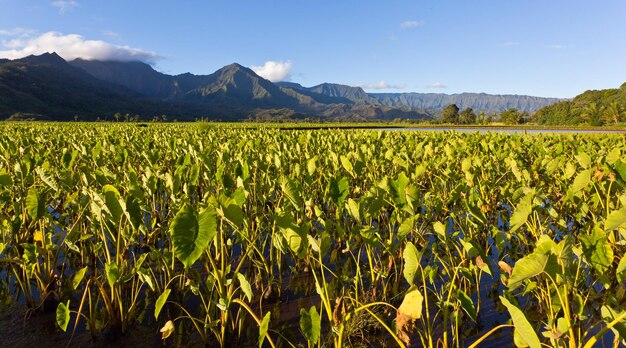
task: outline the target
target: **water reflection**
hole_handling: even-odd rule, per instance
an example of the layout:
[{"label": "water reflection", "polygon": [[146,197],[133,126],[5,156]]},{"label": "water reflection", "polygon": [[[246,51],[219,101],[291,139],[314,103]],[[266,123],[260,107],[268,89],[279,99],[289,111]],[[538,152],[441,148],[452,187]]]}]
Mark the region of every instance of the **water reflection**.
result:
[{"label": "water reflection", "polygon": [[399,128],[390,127],[388,128],[380,128],[380,130],[397,131],[451,131],[467,133],[481,133],[494,132],[512,134],[540,134],[547,133],[570,134],[626,134],[626,130],[586,129],[531,129],[509,128],[499,128],[477,127],[458,128],[454,127],[413,127]]}]

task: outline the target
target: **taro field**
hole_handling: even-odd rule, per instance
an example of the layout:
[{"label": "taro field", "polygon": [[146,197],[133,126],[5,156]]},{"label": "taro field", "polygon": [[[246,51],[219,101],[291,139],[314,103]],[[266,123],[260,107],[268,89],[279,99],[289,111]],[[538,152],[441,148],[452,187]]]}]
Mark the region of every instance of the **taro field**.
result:
[{"label": "taro field", "polygon": [[626,138],[622,135],[570,135],[433,132],[401,132],[374,130],[288,130],[200,124],[97,124],[7,123],[0,125],[0,309],[22,314],[24,325],[43,317],[52,318],[39,324],[61,347],[106,341],[114,346],[141,331],[147,345],[182,347],[487,347],[492,346],[565,347],[624,346],[626,333]]}]

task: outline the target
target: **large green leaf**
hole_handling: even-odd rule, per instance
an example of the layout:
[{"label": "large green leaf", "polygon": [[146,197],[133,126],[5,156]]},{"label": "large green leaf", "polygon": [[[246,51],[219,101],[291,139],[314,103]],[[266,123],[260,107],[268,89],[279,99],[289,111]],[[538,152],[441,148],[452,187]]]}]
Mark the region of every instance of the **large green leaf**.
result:
[{"label": "large green leaf", "polygon": [[307,161],[307,170],[309,175],[312,176],[313,176],[315,172],[317,167],[316,164],[317,156],[314,156]]},{"label": "large green leaf", "polygon": [[139,229],[142,224],[143,220],[142,211],[140,206],[140,202],[135,196],[129,195],[126,200],[126,214],[130,222],[135,230]]},{"label": "large green leaf", "polygon": [[550,256],[542,254],[533,253],[524,257],[516,262],[513,269],[512,274],[508,281],[508,286],[511,291],[519,287],[522,283],[525,280],[538,275],[542,273],[546,267]]},{"label": "large green leaf", "polygon": [[184,264],[185,268],[191,267],[195,261],[199,258],[207,247],[209,242],[216,235],[216,214],[212,207],[208,207],[200,214],[200,220],[197,219],[194,209],[190,206],[185,204],[176,215],[170,226],[170,232],[175,256]]},{"label": "large green leaf", "polygon": [[415,221],[417,217],[416,215],[406,218],[398,228],[397,235],[400,240],[404,239],[413,229],[414,227]]},{"label": "large green leaf", "polygon": [[300,327],[301,331],[309,343],[310,342],[317,342],[321,332],[321,317],[317,311],[315,306],[312,306],[308,312],[303,307],[300,311]]},{"label": "large green leaf", "polygon": [[248,302],[251,302],[253,297],[251,285],[250,284],[243,274],[239,273],[237,273],[237,277],[239,281],[241,288],[241,289],[248,300]]},{"label": "large green leaf", "polygon": [[621,284],[625,279],[626,281],[626,257],[622,257],[616,269],[616,273],[617,279]]},{"label": "large green leaf", "polygon": [[420,262],[421,255],[416,248],[413,243],[409,242],[408,241],[403,252],[404,266],[403,274],[408,283],[411,285],[414,283],[415,276],[417,272]]},{"label": "large green leaf", "polygon": [[609,214],[605,222],[605,226],[604,230],[606,231],[610,231],[618,228],[622,226],[626,223],[626,207],[614,211]]},{"label": "large green leaf", "polygon": [[435,232],[439,235],[441,240],[445,240],[446,238],[446,232],[447,226],[439,221],[437,221],[433,223],[433,228]]},{"label": "large green leaf", "polygon": [[25,203],[26,203],[26,211],[29,216],[34,220],[41,218],[45,213],[45,202],[43,198],[35,187],[31,187],[28,191]]},{"label": "large green leaf", "polygon": [[[215,208],[212,206],[208,206],[199,212],[198,219],[199,236],[206,239],[206,243],[203,248],[210,242],[214,239],[217,233],[217,214]],[[201,244],[205,242],[197,240],[197,244]],[[197,246],[201,248],[201,245]]]},{"label": "large green leaf", "polygon": [[621,179],[622,182],[626,182],[626,162],[622,162],[621,160],[617,160],[614,164],[614,169],[618,175],[619,179]]},{"label": "large green leaf", "polygon": [[8,186],[13,184],[13,181],[11,176],[7,174],[0,174],[0,186]]},{"label": "large green leaf", "polygon": [[260,326],[259,327],[259,334],[258,341],[259,347],[262,347],[264,341],[267,334],[268,328],[269,330],[269,326],[271,315],[271,311],[267,311],[267,312],[263,318]]},{"label": "large green leaf", "polygon": [[121,273],[118,266],[116,262],[110,262],[112,263],[107,263],[105,266],[105,270],[107,281],[110,287],[112,288],[119,280],[121,276]]},{"label": "large green leaf", "polygon": [[472,320],[472,321],[476,322],[477,312],[476,314],[476,309],[473,302],[469,296],[462,290],[458,288],[457,293],[457,298],[459,301],[463,309],[469,316]]},{"label": "large green leaf", "polygon": [[277,215],[275,221],[277,226],[281,231],[283,235],[285,241],[290,249],[296,254],[300,254],[301,249],[308,241],[308,234],[302,233],[301,226],[298,226],[294,221],[292,216],[288,214]]},{"label": "large green leaf", "polygon": [[292,204],[297,211],[301,211],[303,203],[302,197],[300,191],[295,183],[292,179],[288,177],[284,177],[281,183],[281,188],[284,194]]},{"label": "large green leaf", "polygon": [[155,306],[154,316],[156,320],[158,320],[159,314],[167,300],[171,291],[172,290],[168,288],[163,291],[159,296],[156,301]]},{"label": "large green leaf", "polygon": [[624,313],[617,312],[611,308],[605,305],[601,309],[601,313],[606,323],[610,323],[616,321],[615,325],[612,328],[613,332],[619,335],[620,338],[624,341],[626,341],[626,319],[622,319],[620,322],[615,320]]},{"label": "large green leaf", "polygon": [[67,329],[70,319],[70,313],[69,306],[70,302],[68,299],[67,303],[60,302],[57,307],[56,312],[56,321],[58,326],[65,332]]},{"label": "large green leaf", "polygon": [[358,203],[351,198],[348,198],[346,205],[347,210],[350,215],[356,220],[360,222],[361,221],[359,203]]},{"label": "large green leaf", "polygon": [[349,182],[347,178],[343,177],[340,179],[338,179],[333,176],[329,182],[329,194],[331,199],[336,205],[340,205],[347,196],[349,192]]},{"label": "large green leaf", "polygon": [[613,165],[616,161],[620,159],[621,153],[621,151],[619,147],[615,147],[606,155],[605,160],[608,164]]},{"label": "large green leaf", "polygon": [[591,181],[591,177],[593,173],[594,169],[589,169],[581,172],[577,175],[572,186],[572,191],[575,193],[580,191],[587,187]]},{"label": "large green leaf", "polygon": [[72,287],[75,291],[78,287],[78,286],[84,277],[85,274],[88,268],[88,266],[85,266],[76,272],[72,280]]},{"label": "large green leaf", "polygon": [[120,195],[117,189],[111,185],[106,185],[102,187],[106,205],[112,217],[114,223],[118,224],[119,223],[123,213],[124,213],[124,209],[120,203]]},{"label": "large green leaf", "polygon": [[599,274],[604,274],[613,262],[614,256],[612,246],[605,232],[599,229],[595,229],[589,234],[579,236],[582,246],[584,255],[588,263],[592,265],[597,270]]},{"label": "large green leaf", "polygon": [[225,219],[229,221],[238,228],[242,228],[244,220],[243,210],[236,200],[233,198],[229,198],[222,196],[219,203],[221,211],[221,213]]},{"label": "large green leaf", "polygon": [[352,175],[354,175],[353,165],[352,164],[348,158],[342,155],[340,157],[340,161],[345,170]]},{"label": "large green leaf", "polygon": [[299,254],[301,246],[302,246],[303,238],[297,231],[291,228],[287,228],[283,229],[283,234],[286,242],[289,247],[295,254]]},{"label": "large green leaf", "polygon": [[513,214],[510,219],[510,232],[514,232],[525,224],[528,218],[532,211],[533,193],[529,193],[523,197],[517,205]]},{"label": "large green leaf", "polygon": [[523,340],[523,344],[524,343],[531,348],[541,348],[541,343],[537,334],[532,326],[522,311],[517,307],[513,304],[508,301],[504,296],[500,296],[500,300],[510,313],[515,329],[519,334],[518,338]]}]

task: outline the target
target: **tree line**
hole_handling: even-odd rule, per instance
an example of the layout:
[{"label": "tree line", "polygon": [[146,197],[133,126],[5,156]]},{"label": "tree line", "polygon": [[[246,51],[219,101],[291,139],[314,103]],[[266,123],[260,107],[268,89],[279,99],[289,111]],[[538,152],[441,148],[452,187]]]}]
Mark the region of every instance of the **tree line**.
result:
[{"label": "tree line", "polygon": [[445,107],[442,112],[441,119],[441,123],[458,124],[486,124],[498,121],[508,124],[519,124],[528,122],[530,119],[530,115],[526,112],[521,112],[515,108],[508,109],[499,113],[488,114],[482,111],[477,114],[472,108],[466,108],[462,110],[455,104],[450,104]]}]

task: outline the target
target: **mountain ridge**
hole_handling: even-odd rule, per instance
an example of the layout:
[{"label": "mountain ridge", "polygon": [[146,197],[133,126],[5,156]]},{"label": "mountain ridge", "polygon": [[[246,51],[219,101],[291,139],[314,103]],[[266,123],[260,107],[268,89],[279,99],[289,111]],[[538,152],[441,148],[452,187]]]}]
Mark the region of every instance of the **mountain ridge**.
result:
[{"label": "mountain ridge", "polygon": [[[383,105],[381,106],[408,108],[415,110],[439,110],[450,104],[456,104],[461,108],[471,108],[477,111],[498,112],[513,108],[528,112],[534,112],[540,108],[564,100],[559,98],[549,98],[525,95],[474,93],[469,92],[452,94],[436,93],[420,93],[416,92],[400,93],[367,93],[360,87],[351,86],[334,83],[323,83],[310,87],[305,87],[298,83],[284,81],[273,83],[278,87],[291,89],[300,94],[308,97],[321,104],[332,104]],[[208,82],[207,78],[213,75],[196,75],[188,73],[176,75],[168,75],[157,72],[149,64],[134,62],[138,64],[142,64],[149,68],[153,73],[167,78],[170,84],[176,80],[181,90],[192,89]],[[92,69],[89,64],[99,65],[100,64],[122,65],[125,63],[90,61],[75,61],[69,62],[79,66],[95,76],[114,83],[119,83],[132,89],[139,90],[127,84],[123,80],[107,79]],[[181,85],[180,80],[185,76],[189,81],[187,87]],[[147,94],[142,91],[146,96],[163,98],[162,95]],[[242,65],[235,63],[227,66],[235,65],[245,69]]]},{"label": "mountain ridge", "polygon": [[[386,94],[366,93],[362,88],[332,83],[324,83],[308,88],[294,82],[283,82],[273,83],[257,74],[251,69],[237,63],[229,64],[208,75],[196,75],[189,73],[170,75],[159,72],[150,65],[142,62],[119,62],[76,59],[68,62],[55,53],[47,53],[37,56],[30,56],[14,60],[0,60],[0,118],[6,118],[13,112],[34,112],[49,115],[54,119],[69,119],[68,114],[80,115],[92,120],[97,115],[109,117],[115,112],[138,114],[147,117],[164,114],[183,119],[203,118],[229,120],[254,119],[312,118],[322,120],[371,120],[410,119],[431,118],[432,112],[424,111],[443,107],[442,103],[449,100],[458,101],[461,107],[466,106],[460,97],[440,94]],[[482,108],[494,109],[518,105],[522,111],[532,107],[535,100],[548,104],[555,101],[545,98],[522,96],[495,96],[484,94],[459,94],[474,103],[466,103],[478,111]],[[436,99],[427,102],[419,101],[426,96]]]}]

